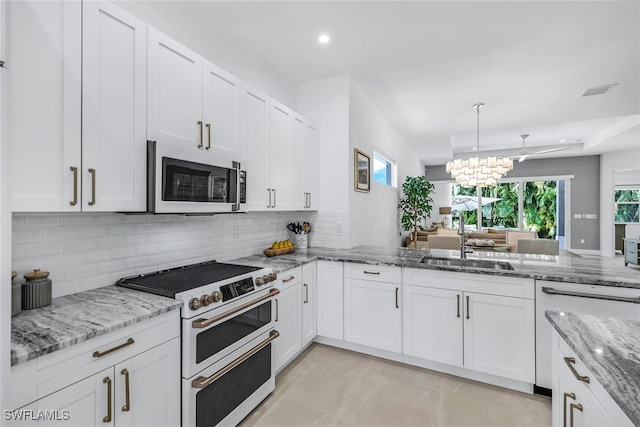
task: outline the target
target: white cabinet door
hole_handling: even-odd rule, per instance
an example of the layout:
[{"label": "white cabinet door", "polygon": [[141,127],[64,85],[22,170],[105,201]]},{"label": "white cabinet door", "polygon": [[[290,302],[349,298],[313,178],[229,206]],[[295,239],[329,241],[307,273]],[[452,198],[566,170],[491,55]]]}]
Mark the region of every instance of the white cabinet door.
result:
[{"label": "white cabinet door", "polygon": [[345,294],[344,299],[344,331],[345,340],[351,342],[390,351],[401,352],[402,347],[401,334],[400,285],[396,284],[345,278],[344,283]]},{"label": "white cabinet door", "polygon": [[297,281],[295,284],[283,290],[275,297],[276,310],[275,321],[275,329],[281,334],[274,342],[274,352],[275,368],[276,372],[283,368],[302,348],[301,340],[302,338],[301,299],[301,282]]},{"label": "white cabinet door", "polygon": [[313,125],[309,123],[305,123],[304,146],[304,181],[305,209],[318,210],[318,185],[319,179],[318,156],[318,129]]},{"label": "white cabinet door", "polygon": [[116,386],[116,396],[114,406],[116,422],[118,426],[175,426],[180,424],[180,393],[181,387],[180,364],[180,338],[176,338],[170,341],[127,360],[115,366]]},{"label": "white cabinet door", "polygon": [[535,382],[535,331],[534,304],[533,300],[464,292],[464,364],[465,368],[531,383]]},{"label": "white cabinet door", "polygon": [[[113,404],[115,397],[113,366],[87,378],[60,390],[20,409],[29,410],[36,414],[40,411],[45,411],[61,420],[54,422],[45,421],[46,425],[74,426],[80,427],[101,426],[115,426],[115,421],[113,414]],[[32,426],[43,425],[43,420],[26,423],[22,421],[13,423],[9,425],[34,425]],[[111,408],[108,407],[111,401]]]},{"label": "white cabinet door", "polygon": [[294,201],[292,190],[293,182],[292,184],[294,155],[292,147],[293,112],[284,106],[273,101],[272,100],[270,112],[270,165],[269,167],[271,179],[272,203],[271,207],[277,210],[286,210],[293,209]]},{"label": "white cabinet door", "polygon": [[292,122],[291,158],[292,157],[289,169],[291,174],[288,189],[291,193],[292,204],[290,209],[299,210],[305,209],[306,204],[306,197],[304,187],[305,170],[304,151],[305,124],[302,118],[298,116],[294,116]]},{"label": "white cabinet door", "polygon": [[166,142],[202,150],[205,142],[205,128],[202,119],[202,57],[151,27],[148,28],[148,105],[147,138],[150,140]]},{"label": "white cabinet door", "polygon": [[463,367],[463,324],[462,295],[461,291],[412,286],[403,286],[403,349],[405,354],[455,366]]},{"label": "white cabinet door", "polygon": [[302,269],[302,346],[305,347],[316,337],[316,326],[317,322],[316,309],[316,279],[317,275],[316,266],[316,262],[312,262],[304,265]]},{"label": "white cabinet door", "polygon": [[344,336],[344,319],[343,315],[344,311],[343,304],[344,299],[343,280],[343,262],[317,261],[317,335],[335,339],[342,340]]},{"label": "white cabinet door", "polygon": [[[12,178],[13,211],[79,211],[81,207],[80,198],[81,148],[81,36],[82,14],[80,1],[61,0],[42,2],[26,0],[6,3],[8,19],[11,23],[9,36],[10,68],[7,109],[8,139],[11,145],[13,169]],[[74,171],[70,168],[75,168],[77,180],[74,188]]]},{"label": "white cabinet door", "polygon": [[245,165],[247,172],[247,210],[264,210],[271,208],[272,192],[271,194],[270,161],[271,157],[269,140],[270,128],[270,99],[265,95],[252,89],[247,89],[244,93],[243,103],[247,114],[243,118],[243,130],[245,135],[247,147],[247,161]]},{"label": "white cabinet door", "polygon": [[146,134],[147,26],[140,20],[105,1],[92,1],[83,3],[83,34],[82,125],[82,211],[143,211],[146,207]]},{"label": "white cabinet door", "polygon": [[203,121],[205,126],[204,149],[217,155],[238,161],[244,160],[244,152],[240,135],[240,107],[243,90],[238,79],[208,61],[204,60],[203,65]]}]

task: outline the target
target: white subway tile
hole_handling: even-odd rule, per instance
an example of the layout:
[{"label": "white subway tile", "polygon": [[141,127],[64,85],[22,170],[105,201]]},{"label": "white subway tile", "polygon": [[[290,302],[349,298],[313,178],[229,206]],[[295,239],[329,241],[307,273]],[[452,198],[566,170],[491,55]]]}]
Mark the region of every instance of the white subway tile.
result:
[{"label": "white subway tile", "polygon": [[148,239],[147,235],[141,234],[143,235],[138,235],[124,236],[123,239],[123,246],[128,247],[143,245],[147,243]]},{"label": "white subway tile", "polygon": [[114,261],[109,261],[96,264],[96,272],[98,275],[102,275],[116,273],[125,269],[125,264],[124,260],[118,260]]},{"label": "white subway tile", "polygon": [[134,271],[134,269],[138,268],[142,268],[149,264],[149,261],[147,256],[141,256],[137,257],[131,257],[124,260],[124,270],[129,270]]},{"label": "white subway tile", "polygon": [[17,260],[15,259],[20,259],[24,257],[24,244],[13,244],[12,247],[12,259]]},{"label": "white subway tile", "polygon": [[132,224],[147,223],[148,221],[148,215],[122,215],[123,222]]},{"label": "white subway tile", "polygon": [[63,226],[63,218],[60,216],[54,216],[44,215],[32,216],[28,215],[23,218],[25,219],[24,226],[29,227],[48,227]]},{"label": "white subway tile", "polygon": [[12,230],[12,243],[19,243],[38,242],[42,241],[43,237],[43,228],[18,228]]},{"label": "white subway tile", "polygon": [[113,249],[109,250],[109,258],[114,260],[121,259],[125,259],[130,258],[135,256],[135,248],[133,247],[126,247],[125,245],[125,247]]},{"label": "white subway tile", "polygon": [[24,258],[26,259],[14,260],[12,262],[11,269],[19,274],[23,274],[26,272],[31,272],[35,269],[43,269],[43,258]]},{"label": "white subway tile", "polygon": [[69,253],[86,251],[91,250],[95,247],[94,243],[94,239],[75,239],[77,240],[63,241],[63,247],[64,253]]},{"label": "white subway tile", "polygon": [[74,239],[78,237],[78,231],[76,227],[48,227],[43,229],[43,240],[48,241],[52,241],[69,240]]},{"label": "white subway tile", "polygon": [[56,298],[57,297],[77,293],[81,291],[80,286],[80,281],[75,280],[73,281],[66,281],[62,282],[52,283],[52,297]]},{"label": "white subway tile", "polygon": [[24,247],[24,252],[25,258],[29,258],[62,254],[63,252],[63,243],[56,241],[52,242],[48,242],[42,241],[43,242],[31,243],[26,243]]},{"label": "white subway tile", "polygon": [[120,235],[124,236],[125,235],[129,235],[134,234],[135,230],[135,225],[131,224],[120,224],[116,225],[112,225],[107,228],[108,235],[113,236]]},{"label": "white subway tile", "polygon": [[66,226],[74,226],[93,225],[95,222],[95,216],[84,213],[79,213],[75,214],[68,214],[63,217],[63,224]]},{"label": "white subway tile", "polygon": [[24,227],[25,225],[25,218],[22,214],[18,214],[14,213],[12,216],[12,226],[13,228],[17,228]]},{"label": "white subway tile", "polygon": [[[86,265],[81,265],[74,267],[69,267],[65,269],[65,277],[64,275],[66,281],[76,280],[80,280],[84,281],[84,279],[93,278],[96,276],[96,264],[88,264]],[[80,287],[82,288],[85,286],[81,282]]]},{"label": "white subway tile", "polygon": [[155,233],[157,230],[157,223],[144,223],[142,224],[136,224],[135,227],[135,233],[137,234],[150,233]]},{"label": "white subway tile", "polygon": [[104,237],[95,239],[95,247],[104,249],[105,248],[114,248],[123,246],[123,236],[114,236],[112,237]]},{"label": "white subway tile", "polygon": [[82,239],[83,238],[103,237],[108,235],[108,230],[106,226],[102,225],[98,225],[96,226],[84,226],[78,227],[78,237]]},{"label": "white subway tile", "polygon": [[102,214],[96,215],[94,220],[95,224],[103,225],[118,224],[122,224],[124,221],[124,215],[118,214],[112,213],[114,214]]},{"label": "white subway tile", "polygon": [[99,276],[95,276],[87,279],[80,280],[80,285],[81,291],[86,291],[112,285],[115,283],[111,281],[111,277],[108,275],[103,275]]}]

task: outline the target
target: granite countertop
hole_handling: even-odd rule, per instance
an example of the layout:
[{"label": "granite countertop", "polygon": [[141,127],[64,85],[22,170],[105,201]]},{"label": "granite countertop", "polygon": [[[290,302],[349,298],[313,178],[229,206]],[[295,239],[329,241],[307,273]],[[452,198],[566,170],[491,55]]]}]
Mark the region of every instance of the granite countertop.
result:
[{"label": "granite countertop", "polygon": [[320,260],[350,262],[374,265],[385,265],[504,276],[521,277],[543,280],[634,288],[640,289],[640,269],[632,267],[624,267],[622,263],[618,266],[606,259],[581,257],[564,250],[559,256],[477,251],[468,255],[468,259],[503,261],[509,262],[515,270],[505,270],[485,269],[454,266],[440,266],[417,263],[422,256],[430,256],[459,258],[459,251],[441,250],[419,250],[404,248],[389,248],[370,246],[360,246],[350,249],[339,249],[319,248],[297,249],[294,253],[273,257],[267,257],[261,254],[234,260],[230,262],[273,268],[276,273],[295,267],[314,260]]},{"label": "granite countertop", "polygon": [[582,314],[547,311],[545,316],[579,358],[632,422],[636,425],[640,425],[640,363],[640,321],[625,320]]},{"label": "granite countertop", "polygon": [[182,303],[177,300],[115,286],[110,286],[55,298],[51,305],[36,309],[26,310],[12,318],[11,333],[11,366],[16,365],[46,354],[53,352],[167,312],[180,308]]}]

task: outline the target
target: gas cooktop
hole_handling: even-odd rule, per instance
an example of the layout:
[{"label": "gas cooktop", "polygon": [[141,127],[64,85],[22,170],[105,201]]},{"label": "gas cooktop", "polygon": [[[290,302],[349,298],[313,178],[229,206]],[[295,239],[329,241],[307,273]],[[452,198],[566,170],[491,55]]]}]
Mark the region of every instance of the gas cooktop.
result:
[{"label": "gas cooktop", "polygon": [[211,261],[163,270],[153,273],[123,278],[117,281],[116,285],[134,289],[168,297],[175,298],[178,293],[198,288],[219,282],[238,276],[260,270],[259,267],[222,263],[213,260]]}]

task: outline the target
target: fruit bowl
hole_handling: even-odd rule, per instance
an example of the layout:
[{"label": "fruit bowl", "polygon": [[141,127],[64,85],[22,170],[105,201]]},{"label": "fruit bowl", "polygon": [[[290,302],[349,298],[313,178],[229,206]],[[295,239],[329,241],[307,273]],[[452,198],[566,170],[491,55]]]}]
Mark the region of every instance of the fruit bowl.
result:
[{"label": "fruit bowl", "polygon": [[294,252],[295,246],[296,245],[292,245],[292,246],[284,248],[278,249],[273,249],[269,248],[262,251],[268,257],[282,255]]}]

